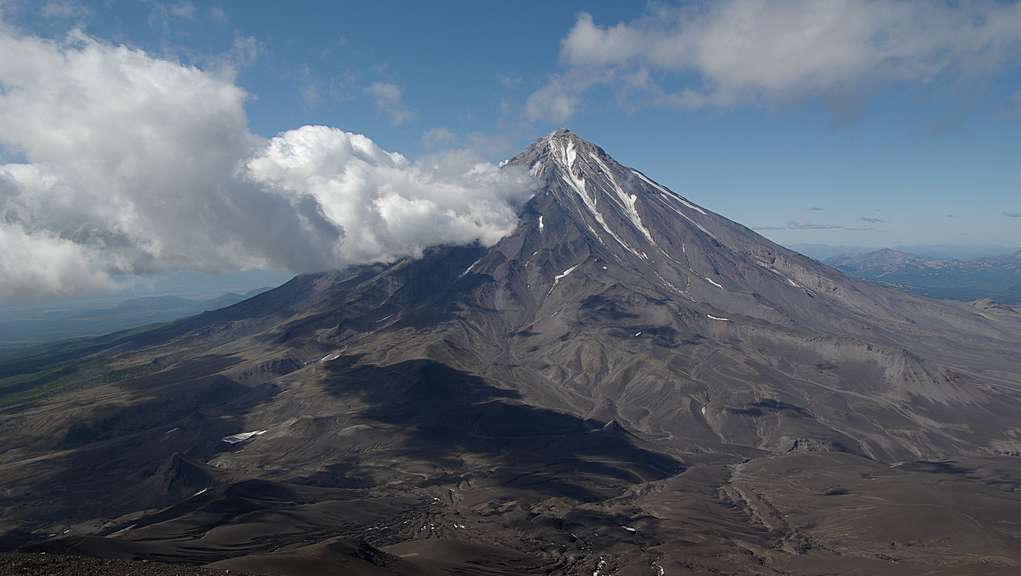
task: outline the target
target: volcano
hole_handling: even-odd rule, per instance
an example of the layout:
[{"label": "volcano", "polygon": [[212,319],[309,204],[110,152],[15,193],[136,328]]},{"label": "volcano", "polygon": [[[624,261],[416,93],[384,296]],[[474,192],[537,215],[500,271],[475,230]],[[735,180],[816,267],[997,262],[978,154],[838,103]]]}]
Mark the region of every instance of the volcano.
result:
[{"label": "volcano", "polygon": [[1021,564],[1021,425],[1021,313],[1004,305],[927,300],[847,277],[690,201],[568,130],[557,130],[505,163],[505,169],[527,170],[537,184],[515,231],[492,246],[441,246],[413,258],[308,275],[232,306],[155,328],[111,335],[0,365],[0,502],[8,547],[206,565],[260,574],[874,574],[1015,574]]}]

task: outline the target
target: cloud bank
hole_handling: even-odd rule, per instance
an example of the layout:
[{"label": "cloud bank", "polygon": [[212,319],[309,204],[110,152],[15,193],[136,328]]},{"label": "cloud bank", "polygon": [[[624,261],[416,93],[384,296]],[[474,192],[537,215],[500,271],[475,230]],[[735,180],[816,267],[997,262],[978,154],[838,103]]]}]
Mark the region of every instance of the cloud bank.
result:
[{"label": "cloud bank", "polygon": [[562,73],[555,75],[526,101],[526,117],[562,122],[578,110],[585,92],[597,85],[609,85],[621,100],[654,106],[690,109],[769,104],[820,95],[838,103],[881,84],[895,82],[930,84],[948,77],[966,78],[993,74],[1021,54],[1021,3],[980,0],[973,2],[943,2],[835,0],[722,0],[718,2],[691,2],[678,7],[656,5],[643,17],[609,26],[596,23],[590,14],[582,13],[561,43]]},{"label": "cloud bank", "polygon": [[0,150],[19,161],[0,165],[0,301],[110,290],[118,274],[139,274],[174,269],[224,271],[264,267],[303,272],[416,255],[435,244],[481,242],[489,245],[515,228],[517,208],[533,193],[527,174],[499,169],[464,152],[447,153],[412,161],[376,146],[369,138],[324,126],[305,126],[266,140],[248,131],[244,106],[247,95],[227,73],[211,72],[75,33],[59,42],[25,35],[0,24],[0,53],[18,56],[0,59]]}]

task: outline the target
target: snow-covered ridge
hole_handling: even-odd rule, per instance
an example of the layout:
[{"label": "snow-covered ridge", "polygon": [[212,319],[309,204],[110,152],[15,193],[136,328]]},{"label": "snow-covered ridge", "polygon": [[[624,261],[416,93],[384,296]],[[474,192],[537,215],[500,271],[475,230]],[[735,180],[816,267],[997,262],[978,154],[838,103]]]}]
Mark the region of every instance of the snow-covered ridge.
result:
[{"label": "snow-covered ridge", "polygon": [[673,199],[685,206],[702,214],[706,215],[705,211],[699,207],[686,201],[686,200],[678,195],[671,192],[662,187],[636,170],[632,169],[632,173],[649,185],[653,187],[666,197]]},{"label": "snow-covered ridge", "polygon": [[703,226],[692,218],[676,207],[668,203],[666,199],[661,198],[661,201],[665,207],[669,209],[689,222],[705,234],[711,238],[716,239],[716,236],[714,235]]},{"label": "snow-covered ridge", "polygon": [[577,193],[590,213],[603,229],[607,233],[622,246],[634,254],[639,255],[636,251],[616,234],[608,225],[597,207],[597,199],[595,195],[590,196],[587,192],[585,180],[575,174],[573,167],[577,158],[577,153],[573,139],[569,138],[559,138],[555,133],[547,139],[550,157],[560,166],[561,177],[566,184]]},{"label": "snow-covered ridge", "polygon": [[617,196],[618,202],[625,213],[631,222],[643,235],[651,244],[655,244],[650,232],[644,225],[638,212],[636,207],[638,196],[633,194],[628,194],[621,188],[609,167],[596,155],[590,152],[589,155],[600,167],[606,176],[614,190]]}]

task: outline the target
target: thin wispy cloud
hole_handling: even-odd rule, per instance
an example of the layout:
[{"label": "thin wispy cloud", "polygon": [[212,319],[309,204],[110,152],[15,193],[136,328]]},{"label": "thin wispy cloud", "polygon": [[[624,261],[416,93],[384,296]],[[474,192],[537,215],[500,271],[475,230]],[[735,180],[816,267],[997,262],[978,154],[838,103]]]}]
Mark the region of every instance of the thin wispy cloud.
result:
[{"label": "thin wispy cloud", "polygon": [[327,76],[321,75],[306,64],[301,68],[298,89],[302,100],[308,108],[315,108],[332,103],[344,102],[352,98],[358,90],[357,83],[357,75],[353,72],[347,71]]},{"label": "thin wispy cloud", "polygon": [[167,7],[170,14],[178,18],[191,19],[195,18],[196,14],[196,8],[194,4],[190,2],[176,2],[178,3],[171,4]]},{"label": "thin wispy cloud", "polygon": [[458,137],[452,131],[444,127],[438,127],[429,130],[422,136],[421,140],[423,145],[431,147],[433,146],[449,144],[455,141]]},{"label": "thin wispy cloud", "polygon": [[1012,65],[1021,52],[1021,4],[983,0],[965,3],[894,0],[884,2],[796,0],[790,1],[724,0],[710,3],[696,2],[679,6],[653,5],[643,16],[631,21],[599,24],[591,14],[581,13],[561,43],[560,56],[564,68],[533,93],[526,107],[526,116],[561,122],[577,112],[588,90],[602,84],[617,92],[620,101],[633,105],[689,109],[771,105],[817,96],[844,108],[850,100],[879,86],[896,83],[916,85],[952,84],[954,78],[974,79],[991,76]]},{"label": "thin wispy cloud", "polygon": [[165,33],[169,31],[171,21],[174,19],[187,20],[193,20],[196,15],[196,9],[195,5],[189,2],[166,3],[164,2],[151,2],[148,20],[150,27],[156,29],[160,29]]},{"label": "thin wispy cloud", "polygon": [[1021,89],[1017,89],[1009,98],[1007,102],[1007,107],[1009,112],[1015,115],[1021,115]]},{"label": "thin wispy cloud", "polygon": [[503,88],[508,89],[514,88],[521,84],[522,80],[520,76],[515,75],[511,74],[498,74],[497,79],[499,83]]},{"label": "thin wispy cloud", "polygon": [[860,231],[869,230],[865,227],[857,227],[834,224],[820,223],[797,220],[790,220],[787,224],[787,228],[791,230],[839,230]]},{"label": "thin wispy cloud", "polygon": [[253,66],[265,49],[254,36],[245,36],[235,33],[232,42],[231,47],[228,53],[228,58],[232,66],[236,68],[244,68]]},{"label": "thin wispy cloud", "polygon": [[530,121],[545,119],[557,124],[564,122],[575,114],[580,106],[582,96],[593,83],[593,79],[581,80],[554,74],[543,87],[530,94],[525,103],[524,110],[525,117]]},{"label": "thin wispy cloud", "polygon": [[1005,211],[1004,210],[1003,215],[1010,218],[1021,218],[1021,212],[1017,212]]},{"label": "thin wispy cloud", "polygon": [[388,116],[392,125],[397,126],[403,125],[415,117],[412,110],[406,106],[403,100],[403,90],[399,85],[387,82],[375,82],[366,87],[365,91],[374,99],[377,110]]},{"label": "thin wispy cloud", "polygon": [[861,217],[861,221],[872,224],[876,224],[885,223],[885,220],[880,218],[874,217]]},{"label": "thin wispy cloud", "polygon": [[843,229],[843,226],[829,224],[809,222],[794,220],[790,220],[787,225],[788,228],[794,230],[820,230]]},{"label": "thin wispy cloud", "polygon": [[809,209],[812,211],[819,212],[819,211],[823,211],[823,208],[817,206],[813,206]]},{"label": "thin wispy cloud", "polygon": [[78,2],[71,0],[48,0],[43,6],[39,13],[45,18],[52,19],[79,20],[84,19],[89,17],[91,12],[88,7]]}]

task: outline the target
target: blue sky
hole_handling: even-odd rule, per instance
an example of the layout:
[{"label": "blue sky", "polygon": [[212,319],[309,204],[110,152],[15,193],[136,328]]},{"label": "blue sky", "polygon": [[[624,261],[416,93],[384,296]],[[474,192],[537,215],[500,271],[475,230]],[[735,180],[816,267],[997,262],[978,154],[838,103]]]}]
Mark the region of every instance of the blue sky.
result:
[{"label": "blue sky", "polygon": [[[124,44],[158,59],[194,66],[209,73],[229,68],[231,82],[245,91],[244,112],[249,131],[265,138],[308,124],[325,125],[367,135],[383,150],[399,152],[412,160],[443,150],[467,147],[491,162],[507,157],[562,124],[699,203],[785,243],[810,242],[853,245],[944,244],[1020,245],[1021,215],[1021,18],[1015,2],[979,2],[971,13],[954,3],[766,3],[765,12],[742,0],[703,4],[596,2],[153,2],[129,0],[31,2],[8,0],[1,4],[4,18],[20,36],[61,41],[72,28],[108,46]],[[733,30],[742,14],[752,14],[752,29],[732,60],[721,57],[720,31]],[[817,24],[830,27],[823,37],[795,47],[771,44]],[[866,44],[886,34],[895,37],[860,46],[849,21],[866,27]],[[3,147],[8,161],[24,158],[18,144]]]},{"label": "blue sky", "polygon": [[[811,98],[775,106],[686,111],[651,108],[623,109],[606,90],[593,93],[566,126],[608,149],[619,160],[639,167],[706,206],[785,242],[824,242],[875,245],[936,242],[1021,245],[1021,218],[1004,217],[1003,212],[1021,212],[1021,117],[1009,109],[1010,94],[1021,88],[1021,68],[1016,66],[983,81],[978,94],[955,94],[955,88],[894,83],[864,97],[851,118],[837,117],[825,101]],[[368,135],[382,146],[412,156],[431,151],[422,139],[429,130],[445,129],[459,136],[473,134],[492,140],[484,154],[498,160],[558,125],[549,121],[523,122],[519,115],[525,99],[558,70],[560,43],[583,10],[605,26],[636,19],[649,11],[643,3],[587,2],[334,2],[152,3],[129,0],[84,4],[91,15],[78,20],[90,34],[201,64],[211,55],[227,52],[237,37],[253,38],[258,46],[254,63],[241,69],[237,82],[252,95],[247,105],[251,129],[265,137],[305,124],[325,124]],[[365,90],[373,82],[396,84],[411,117],[396,127]],[[792,220],[873,230],[770,230]],[[24,19],[43,33],[57,33],[68,23],[29,14]],[[862,217],[886,220],[870,226]]]}]

